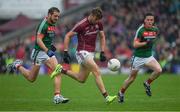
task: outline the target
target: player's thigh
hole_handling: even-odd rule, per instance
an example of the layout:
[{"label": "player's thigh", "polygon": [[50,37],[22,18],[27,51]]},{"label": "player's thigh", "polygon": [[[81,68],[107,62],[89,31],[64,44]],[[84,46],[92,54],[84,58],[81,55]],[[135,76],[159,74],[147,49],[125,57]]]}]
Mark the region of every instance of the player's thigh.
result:
[{"label": "player's thigh", "polygon": [[144,60],[146,59],[138,57],[133,56],[131,59],[131,70],[138,70],[142,68],[144,66],[145,62]]},{"label": "player's thigh", "polygon": [[76,55],[76,58],[79,64],[86,66],[87,62],[86,64],[87,59],[92,58],[93,60],[94,56],[94,53],[93,52],[89,52],[85,50],[80,50],[82,51],[77,51],[75,55]]},{"label": "player's thigh", "polygon": [[95,62],[93,58],[90,58],[86,59],[84,66],[85,65],[89,70],[93,72],[94,71],[99,71],[99,67],[98,66]]},{"label": "player's thigh", "polygon": [[45,64],[50,68],[52,69],[50,70],[54,70],[56,67],[58,63],[58,62],[55,56],[51,57],[45,61]]},{"label": "player's thigh", "polygon": [[153,70],[154,71],[161,71],[161,66],[160,65],[154,57],[152,57],[152,58],[149,62],[145,64],[145,66]]},{"label": "player's thigh", "polygon": [[93,59],[94,57],[94,53],[92,52],[90,52],[84,50],[76,52],[76,58],[78,62],[81,66],[80,71],[79,75],[80,74],[81,77],[82,75],[83,79],[87,78],[90,72],[92,72],[95,67],[97,70],[97,66]]},{"label": "player's thigh", "polygon": [[35,76],[39,73],[40,65],[44,63],[45,60],[49,58],[45,52],[44,51],[40,51],[35,49],[33,49],[31,55],[31,60],[33,61],[33,65],[31,69],[30,74],[33,74],[31,75]]}]

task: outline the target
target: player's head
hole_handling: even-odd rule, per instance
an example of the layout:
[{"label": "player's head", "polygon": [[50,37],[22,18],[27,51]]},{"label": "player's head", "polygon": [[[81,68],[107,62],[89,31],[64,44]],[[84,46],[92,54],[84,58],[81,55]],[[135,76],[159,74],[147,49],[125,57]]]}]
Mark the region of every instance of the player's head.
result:
[{"label": "player's head", "polygon": [[97,7],[98,8],[93,8],[91,12],[90,13],[89,19],[90,17],[89,21],[94,24],[98,22],[98,21],[102,19],[102,17],[103,17],[101,8]]},{"label": "player's head", "polygon": [[51,7],[48,11],[48,18],[50,22],[50,23],[55,24],[58,20],[60,16],[60,10],[59,9],[55,7]]},{"label": "player's head", "polygon": [[147,13],[146,15],[145,13],[144,19],[143,19],[145,27],[149,27],[148,28],[153,26],[155,22],[155,16],[151,13]]}]

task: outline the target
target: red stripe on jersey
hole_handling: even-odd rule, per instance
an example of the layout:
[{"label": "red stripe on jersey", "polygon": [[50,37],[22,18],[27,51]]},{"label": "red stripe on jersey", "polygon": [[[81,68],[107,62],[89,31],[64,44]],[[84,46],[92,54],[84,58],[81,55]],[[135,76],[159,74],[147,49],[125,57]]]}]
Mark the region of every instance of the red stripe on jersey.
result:
[{"label": "red stripe on jersey", "polygon": [[37,38],[39,38],[43,39],[44,38],[44,34],[37,34]]}]

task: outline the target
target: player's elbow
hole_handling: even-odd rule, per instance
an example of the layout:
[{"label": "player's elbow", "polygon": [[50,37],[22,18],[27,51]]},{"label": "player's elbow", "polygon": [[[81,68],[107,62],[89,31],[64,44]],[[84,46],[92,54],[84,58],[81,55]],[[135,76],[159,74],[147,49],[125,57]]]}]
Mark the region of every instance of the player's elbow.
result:
[{"label": "player's elbow", "polygon": [[133,47],[136,48],[138,48],[138,45],[135,43],[133,43]]},{"label": "player's elbow", "polygon": [[38,45],[40,42],[41,41],[43,41],[39,38],[37,38],[37,41],[36,41]]},{"label": "player's elbow", "polygon": [[65,38],[69,38],[68,39],[75,35],[75,33],[70,31],[71,32],[68,32],[65,36]]}]

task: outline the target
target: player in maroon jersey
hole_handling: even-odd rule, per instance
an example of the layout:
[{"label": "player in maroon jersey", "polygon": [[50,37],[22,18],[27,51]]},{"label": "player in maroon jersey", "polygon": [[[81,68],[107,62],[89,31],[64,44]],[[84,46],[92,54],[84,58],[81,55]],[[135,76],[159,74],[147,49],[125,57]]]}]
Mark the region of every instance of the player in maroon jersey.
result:
[{"label": "player in maroon jersey", "polygon": [[109,96],[105,88],[101,75],[98,65],[95,63],[94,58],[94,54],[97,35],[99,34],[101,46],[100,59],[100,61],[106,61],[106,58],[104,53],[105,47],[105,35],[103,30],[103,26],[100,20],[102,19],[102,10],[99,8],[94,8],[90,13],[90,15],[79,22],[72,28],[72,30],[67,33],[65,37],[64,44],[64,62],[66,63],[70,63],[70,57],[68,53],[68,47],[70,39],[75,35],[77,35],[78,39],[78,43],[76,55],[77,60],[80,65],[80,69],[79,73],[75,73],[69,70],[62,70],[61,72],[65,74],[82,83],[84,83],[88,77],[90,73],[91,72],[92,72],[95,78],[96,84],[100,91],[104,97],[107,103],[110,103],[115,100],[116,96]]}]

